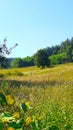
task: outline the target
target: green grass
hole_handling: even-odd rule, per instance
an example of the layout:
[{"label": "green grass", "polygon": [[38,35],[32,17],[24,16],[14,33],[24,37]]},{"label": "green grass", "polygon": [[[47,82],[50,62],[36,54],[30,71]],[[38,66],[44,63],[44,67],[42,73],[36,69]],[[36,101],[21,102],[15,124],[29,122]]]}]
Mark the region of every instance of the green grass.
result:
[{"label": "green grass", "polygon": [[[27,126],[26,127],[24,122],[24,129],[27,130],[73,130],[73,64],[64,64],[62,65],[55,66],[51,68],[40,69],[36,67],[29,67],[17,69],[3,70],[0,71],[0,73],[4,75],[5,76],[1,79],[1,82],[3,78],[3,80],[8,80],[8,82],[6,86],[5,87],[1,85],[1,89],[5,92],[4,93],[12,95],[15,97],[15,104],[12,106],[5,107],[0,110],[0,112],[6,111],[10,111],[12,113],[16,111],[20,113],[21,117],[23,116],[22,109],[21,111],[20,106],[21,102],[29,102],[31,107],[32,107],[30,110],[23,114],[25,115],[24,117],[26,120],[29,116],[31,118],[31,122],[30,120]],[[17,75],[17,76],[12,74],[16,71],[23,73],[25,75],[21,76]],[[7,72],[11,73],[12,75],[6,77]],[[26,72],[26,76],[25,74]],[[35,121],[32,121],[33,120]]]}]

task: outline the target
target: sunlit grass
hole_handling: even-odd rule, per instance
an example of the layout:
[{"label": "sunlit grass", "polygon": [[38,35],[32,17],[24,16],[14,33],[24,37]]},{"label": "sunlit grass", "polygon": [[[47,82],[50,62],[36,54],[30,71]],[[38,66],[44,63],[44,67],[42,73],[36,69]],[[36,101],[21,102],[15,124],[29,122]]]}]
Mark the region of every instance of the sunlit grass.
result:
[{"label": "sunlit grass", "polygon": [[[20,114],[20,116],[24,116],[22,114],[22,110],[19,109],[21,102],[24,102],[28,104],[31,108],[25,115],[25,122],[24,127],[25,125],[25,130],[73,130],[73,89],[73,64],[65,64],[63,65],[58,65],[51,68],[46,68],[42,69],[35,67],[31,67],[12,69],[5,70],[1,70],[0,73],[4,74],[5,76],[3,79],[4,80],[8,79],[9,80],[7,85],[6,87],[2,87],[1,85],[1,89],[7,94],[9,94],[15,97],[15,104],[6,108],[4,108],[4,112],[7,108],[8,111],[18,114],[15,116],[19,117],[18,111]],[[9,76],[6,77],[6,73],[8,72],[13,73],[16,71],[23,73],[25,75],[21,76],[17,75],[18,76],[13,75]],[[36,129],[32,127],[31,126],[31,122],[36,122],[37,127]],[[13,82],[13,85],[10,83]],[[24,83],[25,81],[26,83],[25,85]],[[22,82],[17,82],[20,81]],[[15,81],[16,79],[16,83]],[[23,85],[22,83],[23,82]]]}]

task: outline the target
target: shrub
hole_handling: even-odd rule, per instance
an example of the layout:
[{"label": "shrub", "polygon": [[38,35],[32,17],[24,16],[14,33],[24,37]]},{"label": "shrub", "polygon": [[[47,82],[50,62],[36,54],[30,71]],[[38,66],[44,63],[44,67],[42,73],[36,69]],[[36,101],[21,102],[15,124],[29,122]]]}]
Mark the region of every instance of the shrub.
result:
[{"label": "shrub", "polygon": [[0,78],[3,78],[4,76],[4,75],[0,73]]},{"label": "shrub", "polygon": [[14,75],[17,76],[23,76],[23,73],[16,71],[15,71]]}]

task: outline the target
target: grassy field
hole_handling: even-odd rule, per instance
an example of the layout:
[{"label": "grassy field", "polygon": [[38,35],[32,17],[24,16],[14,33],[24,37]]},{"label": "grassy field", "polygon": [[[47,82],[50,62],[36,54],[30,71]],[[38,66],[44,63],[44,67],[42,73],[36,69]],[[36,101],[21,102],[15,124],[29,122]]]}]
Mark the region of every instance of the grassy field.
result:
[{"label": "grassy field", "polygon": [[[73,130],[73,64],[65,64],[61,65],[58,65],[50,68],[46,68],[42,69],[36,67],[32,67],[20,68],[14,69],[0,70],[0,77],[1,82],[0,83],[1,91],[7,95],[12,95],[14,98],[15,102],[13,105],[5,106],[6,107],[1,106],[0,112],[5,112],[7,111],[11,113],[18,112],[20,116],[20,117],[18,120],[22,118],[23,116],[24,120],[24,123],[22,127],[21,128],[11,127],[5,125],[4,130],[16,130],[14,129],[21,130]],[[22,103],[26,103],[27,105],[25,106],[30,106],[28,110],[27,111],[23,113],[23,111],[20,107],[21,102]]]}]

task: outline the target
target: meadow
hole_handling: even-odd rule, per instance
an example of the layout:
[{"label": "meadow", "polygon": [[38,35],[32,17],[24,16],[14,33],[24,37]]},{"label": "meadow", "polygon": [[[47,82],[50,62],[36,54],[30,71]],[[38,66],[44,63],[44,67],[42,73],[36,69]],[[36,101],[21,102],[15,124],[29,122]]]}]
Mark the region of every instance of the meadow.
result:
[{"label": "meadow", "polygon": [[[0,70],[0,103],[1,101],[0,108],[0,130],[73,130],[73,64],[71,63],[67,64],[58,65],[48,68],[41,69],[36,67],[14,68],[16,69],[14,69]],[[6,99],[6,102],[3,102],[1,95],[2,93]]]}]

